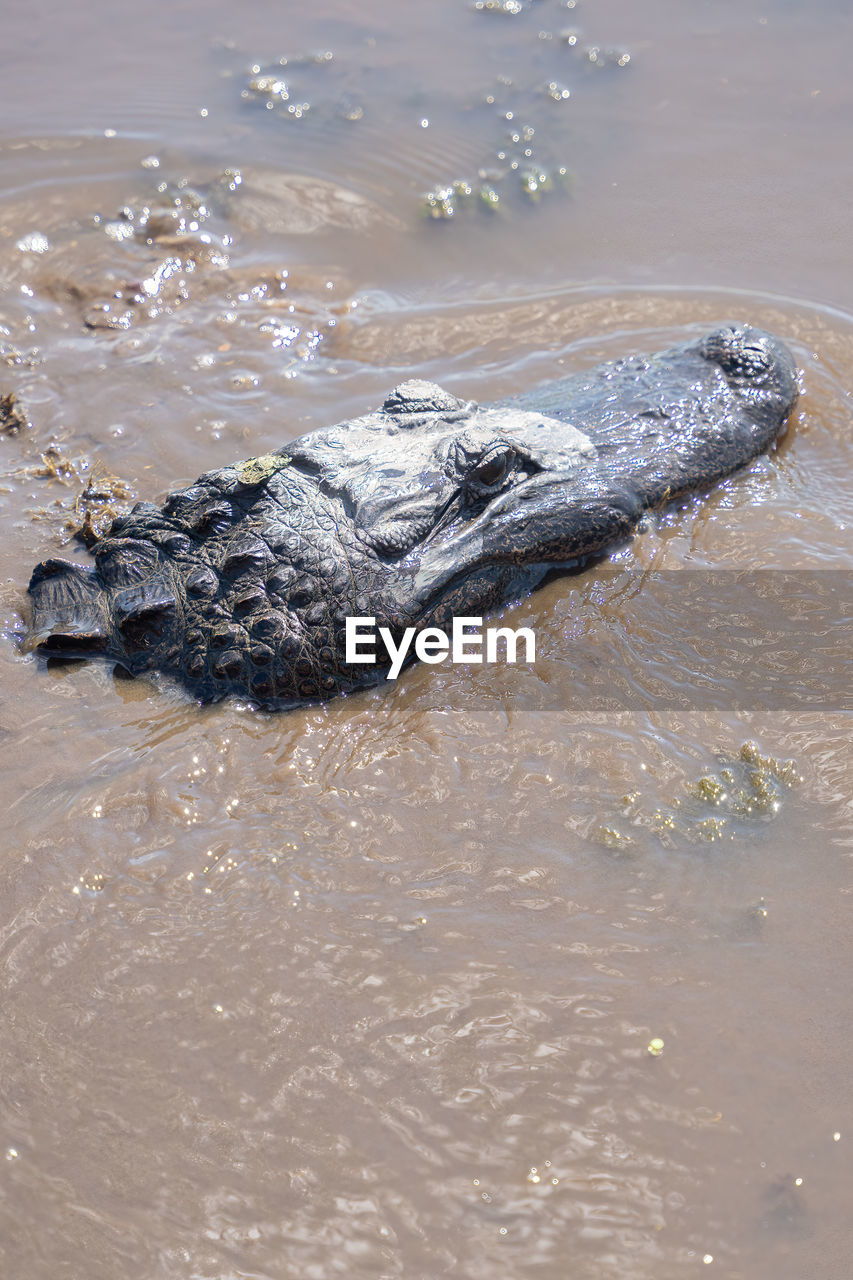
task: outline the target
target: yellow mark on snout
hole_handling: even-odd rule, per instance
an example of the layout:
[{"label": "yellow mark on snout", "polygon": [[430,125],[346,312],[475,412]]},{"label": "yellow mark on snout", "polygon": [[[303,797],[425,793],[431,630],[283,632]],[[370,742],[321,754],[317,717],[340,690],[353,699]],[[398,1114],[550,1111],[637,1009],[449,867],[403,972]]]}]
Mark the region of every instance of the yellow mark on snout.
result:
[{"label": "yellow mark on snout", "polygon": [[274,474],[290,465],[291,459],[274,453],[251,458],[236,464],[235,469],[239,479],[244,485],[251,487],[261,484],[270,479]]}]

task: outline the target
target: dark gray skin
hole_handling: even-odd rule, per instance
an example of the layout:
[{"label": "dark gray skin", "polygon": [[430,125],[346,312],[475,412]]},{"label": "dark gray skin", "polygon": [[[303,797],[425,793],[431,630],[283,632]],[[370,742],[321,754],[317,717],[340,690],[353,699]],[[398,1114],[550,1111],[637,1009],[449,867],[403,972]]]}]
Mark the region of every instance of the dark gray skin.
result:
[{"label": "dark gray skin", "polygon": [[275,453],[209,473],[159,506],[142,502],[114,523],[94,551],[95,567],[48,559],[33,573],[30,647],[45,656],[104,656],[134,675],[155,669],[175,675],[203,702],[237,692],[258,704],[280,706],[332,696],[381,679],[382,666],[345,663],[344,624],[348,616],[372,616],[399,641],[406,627],[451,626],[453,615],[480,616],[535,584],[550,567],[578,565],[631,537],[644,512],[713,485],[774,445],[797,398],[796,366],[781,341],[748,326],[723,329],[650,357],[631,357],[550,384],[498,406],[481,410],[427,382],[405,382],[373,414],[303,436]]}]

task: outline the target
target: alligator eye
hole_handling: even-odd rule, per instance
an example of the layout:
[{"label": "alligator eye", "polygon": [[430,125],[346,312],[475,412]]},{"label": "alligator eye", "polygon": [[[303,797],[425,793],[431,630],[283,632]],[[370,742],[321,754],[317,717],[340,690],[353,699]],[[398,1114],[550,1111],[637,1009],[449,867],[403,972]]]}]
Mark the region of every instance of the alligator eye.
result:
[{"label": "alligator eye", "polygon": [[105,538],[95,547],[94,554],[99,574],[105,586],[114,587],[126,587],[145,580],[152,574],[159,560],[157,549],[150,543],[132,539],[110,539]]},{"label": "alligator eye", "polygon": [[467,480],[468,484],[481,492],[495,490],[507,477],[513,468],[516,460],[516,456],[513,450],[503,447],[489,452],[468,475]]}]

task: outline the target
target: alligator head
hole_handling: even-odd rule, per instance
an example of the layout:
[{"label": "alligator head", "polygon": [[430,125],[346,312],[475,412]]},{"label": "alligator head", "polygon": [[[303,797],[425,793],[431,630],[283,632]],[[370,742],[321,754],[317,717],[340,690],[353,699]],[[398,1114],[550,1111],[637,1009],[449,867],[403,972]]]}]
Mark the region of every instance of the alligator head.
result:
[{"label": "alligator head", "polygon": [[785,347],[771,336],[749,327],[725,328],[653,356],[623,359],[483,409],[428,382],[410,381],[397,388],[377,412],[301,437],[277,452],[208,473],[189,488],[171,493],[162,507],[142,502],[116,521],[94,551],[94,567],[52,558],[37,567],[30,583],[32,623],[29,645],[45,656],[105,656],[133,673],[157,669],[177,674],[202,701],[241,691],[255,701],[279,705],[331,695],[375,680],[383,669],[346,662],[345,623],[350,616],[372,616],[397,639],[407,627],[448,626],[455,614],[479,615],[535,583],[551,565],[577,565],[630,537],[645,511],[714,484],[769,448],[780,434],[797,395],[795,364]]}]

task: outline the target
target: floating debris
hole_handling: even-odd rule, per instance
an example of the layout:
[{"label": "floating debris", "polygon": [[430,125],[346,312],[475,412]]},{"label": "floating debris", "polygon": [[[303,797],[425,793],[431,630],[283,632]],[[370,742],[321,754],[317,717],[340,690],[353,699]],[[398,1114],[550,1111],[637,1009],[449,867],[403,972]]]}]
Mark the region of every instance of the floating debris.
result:
[{"label": "floating debris", "polygon": [[800,783],[802,778],[793,760],[779,761],[772,757],[762,755],[756,743],[749,741],[742,745],[735,760],[715,774],[704,775],[687,787],[690,795],[701,803],[719,808],[723,807],[731,814],[744,817],[772,817],[779,811],[783,792]]},{"label": "floating debris", "polygon": [[255,76],[250,79],[247,87],[240,96],[247,98],[253,94],[269,99],[277,99],[284,102],[290,101],[290,94],[286,82],[274,76]]},{"label": "floating debris", "polygon": [[15,435],[21,430],[32,426],[20,402],[14,392],[10,392],[0,397],[0,434]]},{"label": "floating debris", "polygon": [[[285,68],[296,70],[300,68],[310,73],[313,69],[327,67],[332,63],[334,56],[331,50],[322,50],[293,57],[281,57],[275,67],[265,70],[259,63],[252,66],[245,86],[241,91],[241,99],[261,101],[265,107],[291,119],[303,119],[312,109],[312,103],[306,99],[298,100],[303,91],[294,88],[291,81],[283,78],[281,70]],[[351,118],[361,118],[357,115]]]},{"label": "floating debris", "polygon": [[596,831],[596,837],[599,843],[612,850],[621,851],[631,847],[634,843],[632,837],[611,826],[603,825]]},{"label": "floating debris", "polygon": [[547,171],[541,168],[528,168],[520,172],[522,192],[532,200],[538,200],[541,195],[552,189],[553,185],[553,179]]},{"label": "floating debris", "polygon": [[[0,360],[9,367],[24,367],[32,369],[41,363],[42,358],[37,349],[33,348],[26,352],[22,351],[10,343],[0,341]],[[8,333],[7,329],[2,331]]]},{"label": "floating debris", "polygon": [[585,62],[591,66],[599,69],[611,67],[624,68],[631,63],[631,54],[627,50],[614,48],[605,48],[594,45],[583,47],[582,52]]},{"label": "floating debris", "polygon": [[[153,196],[136,204],[123,206],[112,219],[96,213],[93,218],[94,225],[101,226],[108,237],[118,243],[134,238],[148,245],[174,246],[177,241],[196,240],[200,246],[221,245],[219,237],[214,237],[202,228],[212,215],[208,197],[185,180],[176,183],[164,181],[159,184]],[[233,172],[227,169],[219,181],[224,182]],[[215,184],[210,185],[216,195]]]},{"label": "floating debris", "polygon": [[135,496],[132,488],[124,481],[110,473],[90,474],[83,490],[76,496],[74,504],[74,518],[68,520],[65,527],[68,538],[80,541],[89,549],[101,540],[115,519],[125,513],[124,503]]},{"label": "floating debris", "polygon": [[335,113],[340,119],[352,122],[357,122],[364,118],[365,111],[363,103],[349,95],[345,95],[336,103]]},{"label": "floating debris", "polygon": [[[58,444],[53,443],[42,453],[42,466],[27,468],[27,474],[34,477],[57,479],[69,487],[72,480],[82,481],[83,476],[89,473],[82,488],[72,497],[71,493],[31,512],[33,519],[49,521],[56,529],[57,539],[62,546],[75,539],[90,549],[101,540],[115,519],[127,512],[127,502],[135,496],[131,486],[117,477],[104,471],[91,473],[91,462],[85,455],[74,459],[67,458]],[[64,523],[57,526],[57,519],[63,516]]]},{"label": "floating debris", "polygon": [[17,241],[16,246],[20,252],[41,255],[49,251],[50,245],[47,236],[38,231],[32,231]]},{"label": "floating debris", "polygon": [[712,842],[723,839],[727,832],[725,819],[705,818],[696,823],[692,833],[694,837],[707,842]]},{"label": "floating debris", "polygon": [[[696,780],[684,783],[684,794],[650,811],[644,810],[640,792],[635,790],[621,798],[617,805],[624,819],[618,828],[610,825],[599,827],[595,838],[608,848],[622,849],[625,820],[633,827],[651,831],[666,848],[674,848],[678,843],[707,844],[734,839],[744,832],[744,822],[771,822],[781,811],[786,793],[803,780],[795,761],[763,755],[755,742],[749,741],[742,744],[735,755],[719,753],[717,770],[704,772]],[[767,917],[766,906],[763,900],[749,913],[759,920]]]},{"label": "floating debris", "polygon": [[483,182],[471,182],[463,178],[447,186],[437,188],[423,196],[422,208],[426,216],[437,219],[452,219],[461,209],[474,207],[479,201],[491,208],[495,208],[499,201],[499,196],[492,184]]},{"label": "floating debris", "polygon": [[291,57],[283,57],[279,59],[279,65],[283,67],[290,66],[298,66],[321,67],[326,66],[334,60],[334,53],[330,50],[313,51]]},{"label": "floating debris", "polygon": [[530,6],[528,0],[474,0],[472,7],[474,11],[481,12],[499,13],[510,16],[517,16]]},{"label": "floating debris", "polygon": [[475,180],[465,176],[437,187],[422,196],[422,211],[430,218],[452,220],[464,207],[481,207],[492,212],[507,208],[519,195],[525,200],[538,202],[544,194],[560,189],[570,193],[572,180],[567,166],[558,162],[555,155],[539,145],[541,132],[547,138],[552,118],[542,99],[565,102],[572,96],[569,87],[555,78],[526,89],[515,86],[510,78],[500,75],[472,106],[485,107],[496,116],[501,131],[493,155],[498,164],[488,163],[479,169]]},{"label": "floating debris", "polygon": [[654,1037],[649,1043],[647,1047],[647,1052],[654,1057],[659,1057],[663,1054],[664,1048],[664,1040],[659,1037]]},{"label": "floating debris", "polygon": [[116,268],[97,291],[93,287],[85,297],[74,285],[70,291],[75,300],[81,303],[83,323],[94,330],[128,330],[139,320],[152,319],[181,305],[189,299],[188,278],[200,268],[224,269],[229,265],[230,233],[214,231],[212,224],[243,180],[238,170],[226,169],[201,189],[190,184],[188,179],[159,182],[154,190],[136,202],[125,205],[112,216],[95,213],[91,220],[114,244],[122,246],[122,257],[116,260]]},{"label": "floating debris", "polygon": [[134,307],[143,300],[140,296],[134,296],[130,301],[134,304],[130,306],[122,306],[125,300],[123,294],[118,294],[119,305],[115,306],[112,302],[95,302],[83,318],[84,325],[89,329],[122,330],[129,330],[133,324],[136,314]]},{"label": "floating debris", "polygon": [[454,198],[454,190],[452,186],[435,189],[425,194],[422,201],[422,210],[426,216],[436,219],[449,219],[455,216],[457,209],[457,204]]},{"label": "floating debris", "polygon": [[512,174],[518,178],[518,189],[528,199],[536,201],[545,193],[555,190],[558,185],[568,190],[571,176],[563,165],[552,172],[540,166],[522,165],[516,162],[503,171],[486,177],[482,175],[475,181],[460,179],[446,186],[435,188],[422,198],[422,210],[425,216],[435,219],[451,220],[461,211],[479,207],[495,213],[506,205],[508,176]]},{"label": "floating debris", "polygon": [[286,81],[275,75],[260,75],[251,77],[246,88],[242,90],[241,97],[246,100],[254,97],[263,100],[267,108],[272,110],[282,107],[285,109],[281,113],[295,119],[302,119],[311,109],[310,103],[306,101],[301,102],[291,101],[291,93]]},{"label": "floating debris", "polygon": [[30,474],[40,478],[57,479],[64,483],[79,474],[76,464],[64,455],[61,448],[58,444],[52,443],[44,451],[41,456],[42,465],[31,469]]},{"label": "floating debris", "polygon": [[707,803],[718,806],[729,797],[725,782],[714,776],[708,775],[700,778],[694,785],[694,792],[699,799]]},{"label": "floating debris", "polygon": [[500,202],[500,195],[494,186],[488,183],[484,183],[479,190],[479,200],[484,207],[490,210],[495,210],[498,206]]}]

